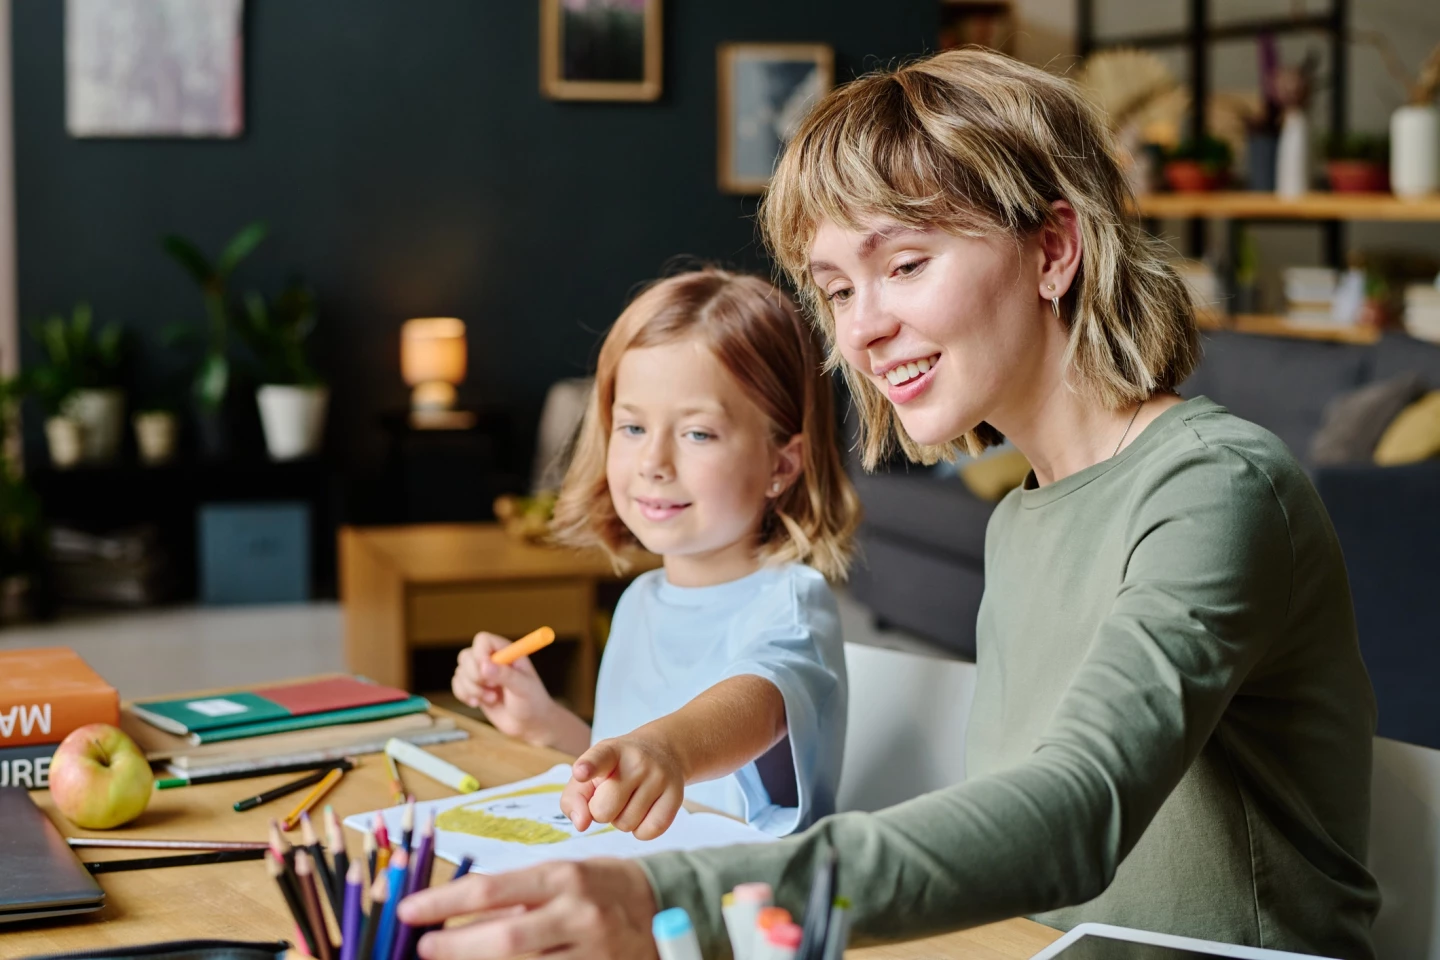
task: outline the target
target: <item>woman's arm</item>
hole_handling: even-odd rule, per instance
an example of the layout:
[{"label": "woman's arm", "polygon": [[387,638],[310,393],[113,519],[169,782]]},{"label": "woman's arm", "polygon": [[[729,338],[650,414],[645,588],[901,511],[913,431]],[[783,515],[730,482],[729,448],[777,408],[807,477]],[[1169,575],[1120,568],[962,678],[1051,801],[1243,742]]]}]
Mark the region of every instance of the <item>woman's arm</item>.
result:
[{"label": "woman's arm", "polygon": [[666,830],[683,802],[685,784],[724,777],[762,755],[786,735],[785,699],[775,684],[761,677],[747,675],[728,678],[705,690],[680,709],[640,727],[625,736],[599,741],[577,759],[572,777],[562,797],[561,807],[582,830],[593,820],[635,833],[639,839],[651,839]]}]

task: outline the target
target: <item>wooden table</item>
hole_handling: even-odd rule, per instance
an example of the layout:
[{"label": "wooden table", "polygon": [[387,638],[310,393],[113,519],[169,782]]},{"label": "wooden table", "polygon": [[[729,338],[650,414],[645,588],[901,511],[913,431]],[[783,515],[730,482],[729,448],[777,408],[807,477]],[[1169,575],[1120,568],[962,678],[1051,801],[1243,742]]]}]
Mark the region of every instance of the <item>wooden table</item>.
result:
[{"label": "wooden table", "polygon": [[[592,716],[598,654],[594,631],[597,583],[618,578],[609,559],[598,550],[584,551],[530,544],[506,535],[497,524],[447,524],[392,527],[341,528],[339,540],[340,594],[344,607],[346,656],[349,669],[383,684],[411,689],[411,652],[418,647],[466,645],[481,629],[515,639],[544,624],[577,646],[565,693],[572,707],[584,717]],[[647,553],[637,553],[629,576],[659,566],[659,558]]]},{"label": "wooden table", "polygon": [[[107,898],[106,908],[96,913],[35,924],[0,925],[0,959],[193,938],[293,940],[293,928],[280,895],[261,862],[242,862],[100,875]],[[158,791],[144,815],[128,827],[103,834],[80,831],[55,811],[46,790],[31,795],[66,835],[78,835],[218,840],[264,840],[269,818],[288,810],[283,801],[238,814],[231,810],[232,802],[293,778],[291,775]],[[1024,960],[1060,936],[1058,931],[1024,920],[1014,920],[941,937],[850,951],[847,956],[860,960]],[[468,740],[428,747],[471,773],[487,788],[533,776],[568,758],[559,753],[522,744],[470,719],[445,713],[473,734]],[[340,782],[327,799],[342,816],[384,807],[391,802],[387,777],[379,756],[369,756]],[[421,800],[452,795],[443,787],[417,774],[405,782]],[[147,855],[146,851],[83,849],[86,861]],[[442,880],[453,867],[440,862],[434,876]],[[358,837],[349,833],[350,850],[359,851]]]}]

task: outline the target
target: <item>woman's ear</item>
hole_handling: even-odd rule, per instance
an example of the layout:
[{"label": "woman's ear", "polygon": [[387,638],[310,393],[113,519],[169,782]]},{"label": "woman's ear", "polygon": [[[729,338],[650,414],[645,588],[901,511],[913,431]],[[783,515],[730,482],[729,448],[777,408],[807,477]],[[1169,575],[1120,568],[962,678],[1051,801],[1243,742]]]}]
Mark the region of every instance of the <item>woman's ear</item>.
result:
[{"label": "woman's ear", "polygon": [[776,451],[775,464],[766,493],[767,497],[774,499],[782,495],[795,481],[803,470],[804,434],[795,434]]},{"label": "woman's ear", "polygon": [[1078,215],[1066,200],[1056,200],[1051,205],[1053,220],[1041,229],[1039,238],[1042,261],[1039,276],[1039,294],[1044,301],[1062,298],[1069,292],[1080,267],[1083,251]]}]

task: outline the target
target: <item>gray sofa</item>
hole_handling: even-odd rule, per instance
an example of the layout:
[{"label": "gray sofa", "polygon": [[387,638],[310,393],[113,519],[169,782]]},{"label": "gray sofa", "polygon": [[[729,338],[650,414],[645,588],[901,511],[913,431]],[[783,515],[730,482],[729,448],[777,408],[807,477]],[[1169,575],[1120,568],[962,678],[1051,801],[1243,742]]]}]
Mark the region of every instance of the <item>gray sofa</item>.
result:
[{"label": "gray sofa", "polygon": [[[1440,712],[1428,706],[1440,668],[1440,459],[1407,467],[1350,466],[1310,468],[1311,475],[1329,511],[1346,556],[1364,655],[1380,700],[1380,733],[1395,739],[1440,748]],[[957,478],[901,464],[871,476],[851,467],[866,512],[860,535],[862,558],[852,576],[850,592],[873,612],[880,624],[897,626],[967,657],[974,657],[974,625],[982,591],[985,528],[993,506],[972,496]],[[1204,395],[1277,434],[1304,463],[1328,401],[1338,394],[1409,371],[1423,373],[1430,389],[1440,389],[1440,347],[1392,334],[1371,347],[1217,332],[1206,336],[1204,363],[1180,391],[1186,396]]]}]

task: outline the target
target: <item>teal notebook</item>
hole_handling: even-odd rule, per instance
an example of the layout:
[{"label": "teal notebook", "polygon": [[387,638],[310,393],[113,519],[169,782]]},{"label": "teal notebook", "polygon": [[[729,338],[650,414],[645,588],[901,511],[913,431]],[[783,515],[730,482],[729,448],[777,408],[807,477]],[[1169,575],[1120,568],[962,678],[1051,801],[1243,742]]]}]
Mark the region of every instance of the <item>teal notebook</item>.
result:
[{"label": "teal notebook", "polygon": [[[273,732],[354,720],[382,718],[418,711],[413,705],[393,712],[356,716],[348,712],[361,708],[414,702],[406,691],[373,683],[360,677],[334,676],[317,679],[203,696],[139,702],[130,708],[136,716],[153,726],[178,736],[208,735],[213,731],[238,728],[251,729],[259,725],[313,716],[326,719],[301,725],[267,729],[262,732]],[[251,736],[259,734],[245,733],[238,736]],[[234,735],[218,739],[236,739]]]},{"label": "teal notebook", "polygon": [[188,740],[197,745],[287,732],[318,727],[377,720],[426,711],[430,705],[424,697],[412,696],[403,700],[323,713],[283,717],[192,732]]}]

